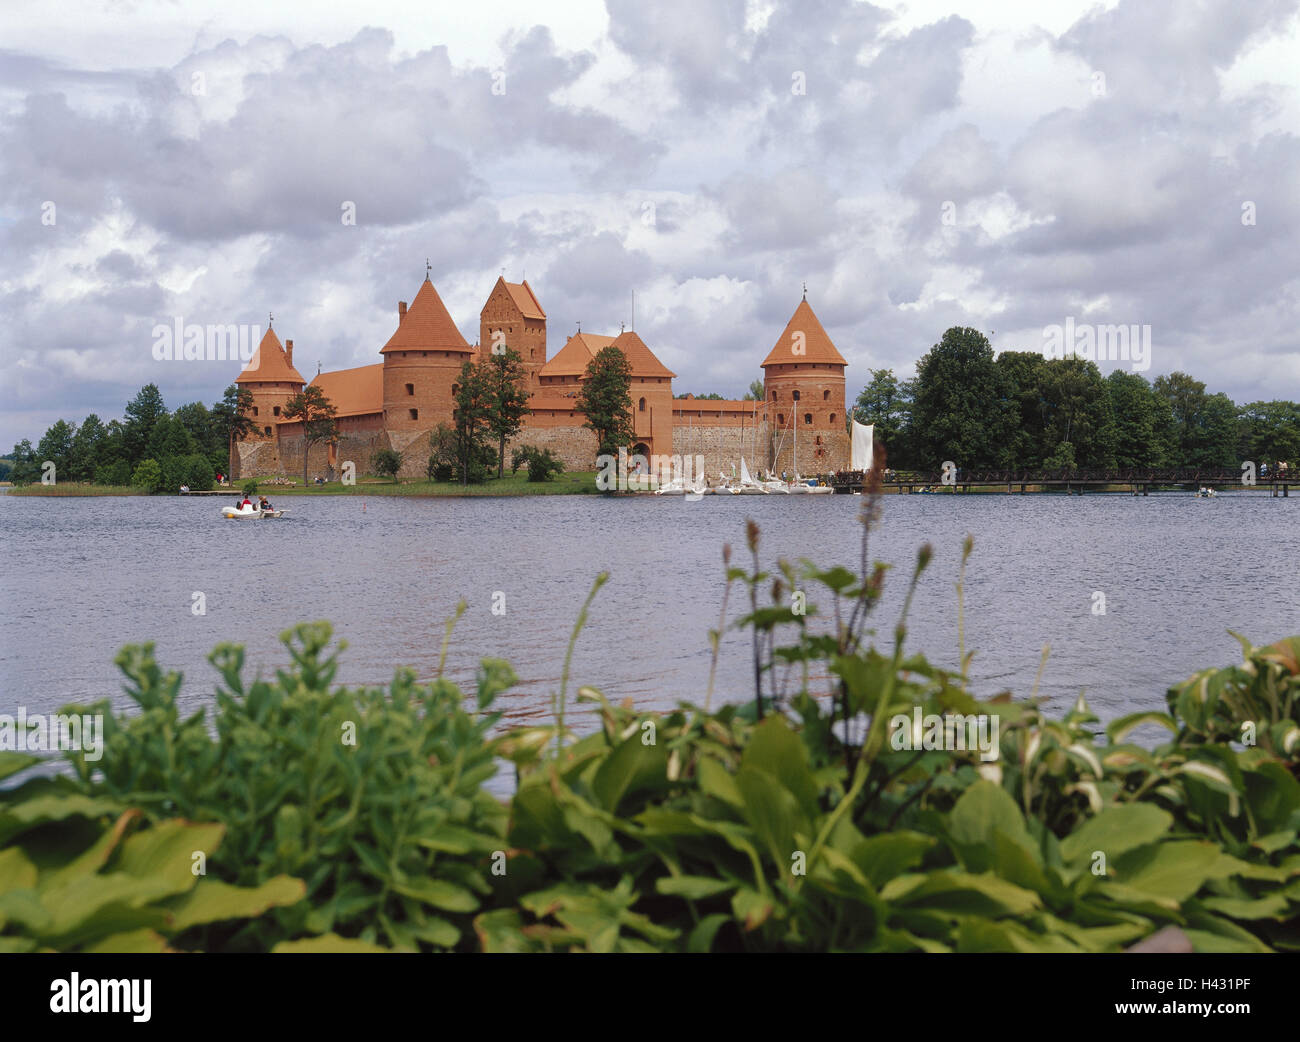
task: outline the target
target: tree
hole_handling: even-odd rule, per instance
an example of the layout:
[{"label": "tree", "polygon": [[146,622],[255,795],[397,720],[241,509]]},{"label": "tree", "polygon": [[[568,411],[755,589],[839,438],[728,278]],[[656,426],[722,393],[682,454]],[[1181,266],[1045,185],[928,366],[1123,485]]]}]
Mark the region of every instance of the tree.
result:
[{"label": "tree", "polygon": [[1115,464],[1121,468],[1148,468],[1161,466],[1164,461],[1164,448],[1157,427],[1159,414],[1158,400],[1150,384],[1141,374],[1117,368],[1106,377],[1106,386],[1115,422]]},{"label": "tree", "polygon": [[173,419],[179,422],[192,438],[196,451],[210,457],[217,456],[225,449],[224,441],[214,430],[213,415],[202,402],[192,402],[178,407],[173,414]]},{"label": "tree", "polygon": [[765,399],[765,385],[763,379],[755,379],[750,385],[742,400],[749,401],[761,401]]},{"label": "tree", "polygon": [[899,381],[891,369],[869,369],[871,378],[859,394],[853,407],[853,416],[859,423],[875,425],[874,437],[888,447],[891,464],[896,468],[909,466],[911,462],[911,421],[913,381]]},{"label": "tree", "polygon": [[516,473],[521,465],[527,465],[529,482],[542,482],[550,480],[552,476],[560,474],[564,471],[564,463],[553,455],[550,449],[539,449],[533,446],[522,446],[512,454],[512,473]]},{"label": "tree", "polygon": [[131,477],[131,484],[136,487],[143,488],[147,493],[152,494],[161,491],[164,486],[164,479],[162,469],[159,463],[151,458],[147,458],[138,464]]},{"label": "tree", "polygon": [[498,439],[498,478],[503,477],[506,442],[522,430],[525,417],[531,412],[528,405],[529,395],[526,384],[527,376],[518,353],[507,347],[500,354],[494,353],[487,355],[480,364],[487,369],[489,397],[488,431]]},{"label": "tree", "polygon": [[10,474],[10,480],[16,485],[28,484],[39,479],[41,471],[35,452],[28,439],[23,439],[15,445],[10,457],[13,465]]},{"label": "tree", "polygon": [[156,384],[150,383],[141,389],[125,408],[126,421],[124,427],[126,458],[133,466],[145,458],[146,449],[155,426],[167,413],[163,398]]},{"label": "tree", "polygon": [[1048,456],[1043,465],[1050,467],[1060,445],[1067,443],[1072,446],[1071,454],[1079,467],[1100,469],[1114,466],[1115,425],[1105,383],[1095,363],[1081,358],[1047,359],[1040,373],[1040,392],[1045,418],[1043,450]]},{"label": "tree", "polygon": [[219,463],[223,471],[228,471],[233,463],[234,443],[247,437],[257,429],[251,415],[253,396],[251,391],[236,384],[232,384],[225,389],[222,401],[212,406],[211,415],[215,443],[225,446],[225,459]]},{"label": "tree", "polygon": [[492,436],[490,424],[494,387],[490,366],[465,362],[462,367],[459,384],[454,398],[456,407],[453,418],[455,422],[457,468],[460,472],[462,485],[486,480],[488,467],[497,461],[497,455],[490,443]]},{"label": "tree", "polygon": [[89,481],[93,480],[103,446],[109,431],[95,413],[88,415],[73,437],[69,455],[69,477],[75,481]]},{"label": "tree", "polygon": [[55,481],[62,477],[71,478],[70,460],[76,427],[61,419],[50,427],[40,441],[36,451],[38,463],[42,468],[47,460],[55,464]]},{"label": "tree", "polygon": [[620,448],[629,445],[634,436],[632,400],[630,394],[631,375],[630,364],[622,351],[611,345],[600,350],[588,365],[586,375],[576,402],[576,408],[586,415],[583,426],[596,434],[598,444],[597,456],[615,456]]},{"label": "tree", "polygon": [[371,467],[377,475],[391,477],[395,481],[402,464],[401,454],[392,449],[379,449],[371,456]]},{"label": "tree", "polygon": [[953,460],[960,468],[992,467],[1004,458],[1005,446],[1014,426],[1014,417],[1006,400],[1004,376],[994,362],[993,351],[985,336],[974,328],[952,327],[919,361],[912,420],[920,465],[937,470],[943,461]]},{"label": "tree", "polygon": [[1237,435],[1236,408],[1225,394],[1207,395],[1203,383],[1182,372],[1156,377],[1154,391],[1168,403],[1173,418],[1174,464],[1180,466],[1231,466],[1235,463]]},{"label": "tree", "polygon": [[427,475],[431,480],[449,482],[453,479],[458,469],[457,436],[453,428],[445,424],[440,424],[430,434],[430,454],[426,470]]},{"label": "tree", "polygon": [[1008,468],[1036,469],[1042,466],[1045,452],[1046,405],[1042,396],[1042,381],[1047,360],[1042,353],[1030,351],[1023,352],[1007,351],[998,355],[996,363],[1004,378],[1004,398],[1011,417],[1011,423],[1000,462]]},{"label": "tree", "polygon": [[1286,461],[1291,467],[1300,467],[1300,405],[1288,401],[1276,400],[1268,402],[1253,402],[1238,408],[1238,456],[1240,461],[1253,461],[1257,467],[1266,462],[1272,467],[1276,462]]},{"label": "tree", "polygon": [[310,448],[314,444],[336,438],[338,432],[335,408],[318,385],[309,384],[300,392],[290,397],[281,413],[286,420],[301,422],[303,430],[303,488],[308,484],[308,463]]}]

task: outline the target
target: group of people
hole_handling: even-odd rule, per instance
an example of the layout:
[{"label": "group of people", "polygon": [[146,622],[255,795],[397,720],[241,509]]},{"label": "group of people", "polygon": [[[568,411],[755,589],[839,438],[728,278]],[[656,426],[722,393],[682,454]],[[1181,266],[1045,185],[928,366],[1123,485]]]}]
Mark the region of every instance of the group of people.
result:
[{"label": "group of people", "polygon": [[[242,501],[237,501],[235,505],[235,509],[243,511],[252,509],[254,505],[249,495],[246,493]],[[265,495],[259,495],[257,508],[264,511],[272,511],[273,507]]]}]

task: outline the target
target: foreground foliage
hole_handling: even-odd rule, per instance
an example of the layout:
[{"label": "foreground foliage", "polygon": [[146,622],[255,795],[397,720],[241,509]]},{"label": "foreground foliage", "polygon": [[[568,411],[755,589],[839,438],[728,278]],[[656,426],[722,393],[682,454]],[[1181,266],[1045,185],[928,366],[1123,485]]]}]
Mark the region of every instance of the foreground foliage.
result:
[{"label": "foreground foliage", "polygon": [[[879,599],[886,568],[866,563],[874,497],[868,497],[859,572],[782,562],[773,573],[760,569],[758,528],[748,529],[749,568],[728,566],[727,598],[739,587],[748,609],[734,624],[752,636],[755,699],[712,710],[712,678],[703,702],[660,715],[609,703],[596,688],[579,689],[598,727],[575,741],[565,726],[568,661],[550,726],[501,731],[491,705],[516,679],[504,661],[484,660],[470,696],[440,674],[424,685],[403,668],[386,690],[334,687],[337,654],[327,623],[300,625],[282,636],[293,662],[272,679],[244,680],[242,648],[223,644],[210,657],[220,676],[213,716],[180,713],[181,676],[159,670],[150,645],[126,647],[117,659],[138,712],[115,715],[106,702],[87,709],[106,718],[102,760],[69,753],[73,777],[38,777],[0,792],[0,945],[13,949],[608,951],[1119,951],[1173,923],[1202,951],[1300,950],[1300,637],[1257,648],[1244,639],[1241,665],[1202,672],[1169,690],[1166,712],[1134,713],[1101,729],[1082,696],[1061,720],[1047,717],[1036,699],[976,701],[967,690],[965,648],[954,672],[905,653],[906,607],[889,655],[868,644],[865,623]],[[912,723],[915,714],[996,719],[996,747],[929,749]],[[516,768],[517,791],[505,804],[484,788],[502,759]],[[828,614],[790,609],[794,590],[820,590]],[[0,752],[4,775],[33,768],[33,758]],[[912,591],[931,554],[923,546],[912,574]],[[1142,729],[1163,739],[1133,742]]]}]

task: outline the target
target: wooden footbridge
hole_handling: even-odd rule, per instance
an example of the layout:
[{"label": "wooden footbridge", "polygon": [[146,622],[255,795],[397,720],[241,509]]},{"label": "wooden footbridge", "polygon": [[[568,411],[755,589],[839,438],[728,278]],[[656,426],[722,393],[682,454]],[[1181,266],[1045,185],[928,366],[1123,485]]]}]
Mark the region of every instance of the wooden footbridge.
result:
[{"label": "wooden footbridge", "polygon": [[[1138,468],[1107,470],[967,470],[958,468],[955,473],[886,471],[881,483],[883,489],[905,494],[918,493],[947,494],[974,490],[1024,494],[1031,489],[1081,495],[1086,491],[1130,491],[1135,495],[1148,495],[1151,489],[1198,489],[1203,488],[1245,491],[1270,491],[1273,497],[1288,497],[1290,484],[1300,485],[1300,475],[1283,471],[1257,475],[1253,484],[1243,484],[1243,471],[1223,468]],[[831,477],[830,482],[837,493],[862,492],[867,475],[860,471],[841,471]]]}]

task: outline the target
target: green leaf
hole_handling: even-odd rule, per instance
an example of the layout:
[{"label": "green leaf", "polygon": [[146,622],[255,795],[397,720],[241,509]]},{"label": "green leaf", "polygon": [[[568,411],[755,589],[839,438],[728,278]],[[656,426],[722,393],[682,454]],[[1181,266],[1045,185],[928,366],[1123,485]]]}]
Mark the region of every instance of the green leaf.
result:
[{"label": "green leaf", "polygon": [[477,910],[479,902],[470,890],[453,883],[438,879],[424,879],[403,884],[393,884],[392,888],[394,892],[448,912],[471,912]]},{"label": "green leaf", "polygon": [[1161,901],[1183,902],[1197,892],[1207,879],[1213,878],[1221,852],[1216,844],[1197,841],[1177,841],[1145,846],[1131,851],[1111,863],[1116,881],[1130,890],[1146,894]]},{"label": "green leaf", "polygon": [[5,805],[0,811],[0,845],[6,845],[15,836],[37,826],[65,820],[71,817],[83,817],[95,819],[110,815],[116,816],[122,809],[120,804],[111,799],[72,794],[48,794],[30,798],[14,805]]},{"label": "green leaf", "polygon": [[28,754],[4,749],[0,754],[0,780],[8,777],[38,763],[42,762],[42,758]]},{"label": "green leaf", "polygon": [[1162,726],[1172,734],[1177,734],[1177,725],[1169,714],[1157,711],[1143,711],[1122,716],[1111,721],[1106,728],[1107,739],[1113,744],[1118,744],[1135,729],[1143,725],[1152,724]]},{"label": "green leaf", "polygon": [[643,744],[639,733],[635,733],[617,746],[601,763],[592,779],[592,791],[599,806],[614,814],[626,796],[647,788],[661,789],[667,786],[667,751],[663,746]]},{"label": "green leaf", "polygon": [[738,882],[700,876],[660,877],[656,883],[656,891],[662,894],[677,896],[690,900],[701,900],[731,891],[737,887]]},{"label": "green leaf", "polygon": [[766,772],[791,794],[804,814],[810,817],[817,813],[818,786],[808,766],[808,751],[804,743],[791,729],[783,715],[771,714],[755,727],[742,758],[741,767]]},{"label": "green leaf", "polygon": [[718,931],[731,917],[724,914],[712,914],[701,920],[692,930],[687,940],[687,951],[691,953],[707,953],[711,951],[713,942]]},{"label": "green leaf", "polygon": [[1132,849],[1156,841],[1168,831],[1173,822],[1172,815],[1154,805],[1141,803],[1129,803],[1108,807],[1096,816],[1085,820],[1081,826],[1063,840],[1060,845],[1061,856],[1066,863],[1073,863],[1092,858],[1094,851],[1102,851],[1110,862]]},{"label": "green leaf", "polygon": [[301,880],[279,875],[254,888],[236,887],[218,880],[201,879],[195,888],[169,904],[172,917],[168,927],[169,931],[178,933],[194,925],[233,919],[256,918],[271,907],[292,905],[305,896],[306,888]]},{"label": "green leaf", "polygon": [[105,953],[114,954],[163,953],[169,950],[166,938],[156,931],[149,929],[139,929],[109,935],[81,948],[84,953]]}]

